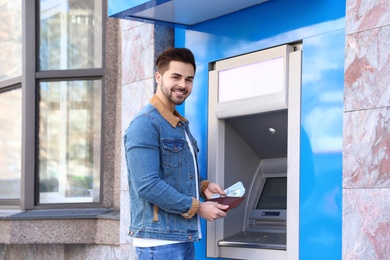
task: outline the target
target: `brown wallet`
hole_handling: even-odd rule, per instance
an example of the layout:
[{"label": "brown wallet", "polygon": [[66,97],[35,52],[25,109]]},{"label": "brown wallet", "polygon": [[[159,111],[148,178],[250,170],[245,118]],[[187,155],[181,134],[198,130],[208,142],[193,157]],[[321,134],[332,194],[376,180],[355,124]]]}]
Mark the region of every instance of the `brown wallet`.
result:
[{"label": "brown wallet", "polygon": [[245,198],[246,197],[221,197],[217,198],[209,199],[206,201],[212,201],[217,202],[224,205],[229,205],[229,207],[227,210],[233,209],[239,206],[241,203]]}]

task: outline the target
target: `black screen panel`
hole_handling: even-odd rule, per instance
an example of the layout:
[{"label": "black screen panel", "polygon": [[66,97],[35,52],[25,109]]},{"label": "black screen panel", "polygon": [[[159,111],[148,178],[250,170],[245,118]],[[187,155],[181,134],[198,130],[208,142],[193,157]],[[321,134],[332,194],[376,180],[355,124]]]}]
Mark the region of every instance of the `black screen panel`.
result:
[{"label": "black screen panel", "polygon": [[287,209],[287,177],[270,177],[266,179],[261,195],[257,204],[256,209],[260,209],[285,210]]}]

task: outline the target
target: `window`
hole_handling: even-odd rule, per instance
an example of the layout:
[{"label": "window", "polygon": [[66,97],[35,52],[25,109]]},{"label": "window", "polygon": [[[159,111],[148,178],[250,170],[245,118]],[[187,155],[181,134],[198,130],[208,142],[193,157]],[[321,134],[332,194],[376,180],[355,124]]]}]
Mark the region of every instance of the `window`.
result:
[{"label": "window", "polygon": [[101,80],[77,80],[73,81],[40,82],[39,121],[39,172],[40,176],[39,189],[40,203],[98,202],[100,191],[100,144],[101,122],[100,118],[101,106]]},{"label": "window", "polygon": [[85,1],[73,0],[40,0],[40,8],[39,57],[39,70],[55,70],[101,68],[102,64],[102,2],[90,0]]},{"label": "window", "polygon": [[13,199],[19,199],[20,197],[21,158],[21,152],[22,146],[21,141],[22,109],[21,90],[20,86],[4,89],[0,93],[0,146],[3,154],[0,157],[0,199],[4,200]]},{"label": "window", "polygon": [[102,16],[102,2],[93,0],[84,1],[70,0],[59,0],[55,1],[41,0],[39,8],[39,49],[38,70],[43,73],[37,75],[39,79],[38,86],[38,146],[39,204],[66,203],[78,203],[99,202],[100,196],[101,114],[102,94]]},{"label": "window", "polygon": [[0,149],[3,151],[0,156],[0,205],[18,205],[20,197],[22,144],[21,143],[22,133],[21,129],[22,119],[21,81],[22,69],[22,14],[22,0],[4,0],[0,2],[0,35],[0,131]]},{"label": "window", "polygon": [[0,21],[1,19],[0,27],[0,82],[6,80],[21,76],[22,72],[22,21],[21,17],[22,9],[22,0],[4,0],[0,2]]},{"label": "window", "polygon": [[104,32],[103,28],[105,13],[102,0],[42,0],[30,1],[2,0],[0,4],[0,19],[4,22],[0,23],[0,109],[7,112],[0,114],[0,149],[8,151],[0,155],[0,206],[9,205],[18,205],[23,209],[66,207],[95,207],[101,205],[102,123],[102,97],[104,77]]}]

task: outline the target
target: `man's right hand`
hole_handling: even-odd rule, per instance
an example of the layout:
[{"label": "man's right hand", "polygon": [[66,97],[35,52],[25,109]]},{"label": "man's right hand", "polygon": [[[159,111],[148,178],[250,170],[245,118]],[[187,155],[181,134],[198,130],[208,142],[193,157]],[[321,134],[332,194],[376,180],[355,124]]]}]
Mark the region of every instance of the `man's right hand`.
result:
[{"label": "man's right hand", "polygon": [[200,209],[199,207],[198,213],[200,216],[208,221],[213,221],[217,219],[226,217],[227,213],[226,211],[229,207],[229,205],[225,205],[210,201],[205,201],[207,202],[201,202],[200,205]]}]

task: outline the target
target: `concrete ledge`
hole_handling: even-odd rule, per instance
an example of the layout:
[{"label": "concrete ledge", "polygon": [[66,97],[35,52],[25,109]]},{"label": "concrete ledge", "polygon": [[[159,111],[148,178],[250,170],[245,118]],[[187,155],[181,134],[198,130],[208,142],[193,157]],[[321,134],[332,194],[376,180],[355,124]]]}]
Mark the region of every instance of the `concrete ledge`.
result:
[{"label": "concrete ledge", "polygon": [[0,243],[5,244],[92,244],[119,245],[120,235],[120,231],[119,210],[105,209],[66,209],[62,210],[38,210],[22,212],[14,214],[0,214],[0,229],[3,233],[0,237]]},{"label": "concrete ledge", "polygon": [[81,209],[55,209],[33,210],[21,212],[16,212],[12,213],[8,212],[8,214],[0,214],[0,219],[21,220],[44,219],[75,219],[108,218],[115,219],[115,218],[119,219],[119,211],[110,209],[98,208],[85,208]]}]

